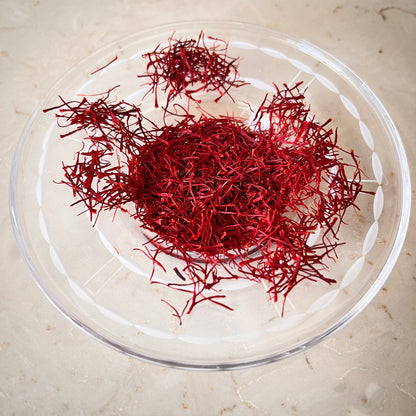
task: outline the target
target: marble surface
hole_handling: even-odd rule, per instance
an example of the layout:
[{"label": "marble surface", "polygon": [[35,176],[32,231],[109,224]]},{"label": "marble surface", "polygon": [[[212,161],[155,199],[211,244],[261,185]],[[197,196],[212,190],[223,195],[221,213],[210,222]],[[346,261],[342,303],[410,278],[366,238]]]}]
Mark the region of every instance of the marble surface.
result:
[{"label": "marble surface", "polygon": [[383,102],[397,126],[407,151],[412,176],[415,183],[416,150],[414,143],[416,40],[416,3],[412,0],[371,0],[351,1],[319,0],[197,1],[193,0],[125,1],[74,0],[69,1],[1,0],[0,5],[0,117],[2,126],[0,164],[0,221],[3,232],[0,241],[0,261],[2,265],[0,299],[0,415],[242,415],[354,415],[416,415],[416,357],[414,353],[416,322],[416,252],[415,215],[411,217],[410,230],[398,262],[385,286],[367,308],[350,324],[314,348],[286,360],[262,367],[232,372],[201,373],[164,368],[127,357],[100,344],[74,327],[48,301],[35,284],[18,251],[11,228],[8,207],[8,182],[14,149],[30,113],[52,84],[66,69],[91,52],[122,36],[156,24],[193,19],[228,19],[259,24],[302,37],[334,54],[362,77]]}]

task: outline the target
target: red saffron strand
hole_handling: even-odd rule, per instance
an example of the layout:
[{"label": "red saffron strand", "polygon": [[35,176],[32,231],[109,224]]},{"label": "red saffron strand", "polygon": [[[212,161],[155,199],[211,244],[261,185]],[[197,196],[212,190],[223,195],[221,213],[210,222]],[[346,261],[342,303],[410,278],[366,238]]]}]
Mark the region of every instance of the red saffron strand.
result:
[{"label": "red saffron strand", "polygon": [[108,67],[109,66],[118,59],[118,58],[117,54],[115,57],[106,64],[103,66],[97,69],[90,73],[90,75],[93,75]]}]

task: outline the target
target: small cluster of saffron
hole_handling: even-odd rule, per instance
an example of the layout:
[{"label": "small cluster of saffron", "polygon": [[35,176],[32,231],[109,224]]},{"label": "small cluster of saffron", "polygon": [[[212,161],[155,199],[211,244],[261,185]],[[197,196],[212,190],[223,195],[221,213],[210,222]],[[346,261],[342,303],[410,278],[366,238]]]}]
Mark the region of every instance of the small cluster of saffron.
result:
[{"label": "small cluster of saffron", "polygon": [[[225,280],[244,279],[263,284],[273,303],[282,297],[284,302],[289,292],[302,280],[336,282],[325,274],[327,259],[336,259],[337,235],[347,209],[356,206],[355,201],[362,189],[359,162],[353,151],[345,151],[337,144],[337,132],[329,127],[330,120],[320,124],[312,115],[298,84],[291,87],[274,85],[275,93],[266,95],[247,119],[227,115],[213,116],[202,111],[196,115],[181,105],[181,113],[172,110],[178,96],[193,100],[195,93],[218,93],[215,102],[225,95],[231,96],[232,89],[246,85],[238,77],[238,59],[227,56],[227,43],[212,37],[208,47],[202,32],[198,39],[183,40],[170,38],[167,46],[160,46],[142,57],[148,61],[147,72],[139,77],[147,79],[157,107],[157,89],[167,96],[163,122],[157,124],[145,117],[138,105],[112,99],[112,89],[91,101],[86,96],[79,100],[67,101],[45,111],[57,110],[58,125],[70,130],[60,136],[82,135],[83,144],[71,164],[63,163],[64,183],[71,187],[77,202],[96,218],[103,210],[122,211],[131,216],[153,236],[143,247],[135,247],[152,260],[155,268],[166,270],[159,260],[162,253],[178,257],[182,266],[174,268],[173,280],[165,285],[188,294],[187,301],[179,309],[165,300],[180,320],[197,305],[207,301],[231,309],[218,285]],[[310,238],[317,230],[321,230],[318,242],[309,243]]]},{"label": "small cluster of saffron", "polygon": [[167,45],[163,46],[159,45],[151,52],[144,54],[143,58],[147,60],[146,74],[137,76],[150,80],[151,91],[155,98],[155,107],[158,107],[157,93],[160,88],[166,94],[168,103],[172,101],[179,96],[183,95],[194,101],[197,92],[207,93],[212,91],[218,94],[214,101],[218,102],[224,95],[228,95],[232,100],[232,95],[229,93],[230,89],[246,85],[239,77],[238,68],[239,58],[231,58],[228,54],[228,44],[223,40],[211,37],[206,38],[210,43],[209,47],[202,31],[197,39],[187,39],[183,40],[170,37]]}]

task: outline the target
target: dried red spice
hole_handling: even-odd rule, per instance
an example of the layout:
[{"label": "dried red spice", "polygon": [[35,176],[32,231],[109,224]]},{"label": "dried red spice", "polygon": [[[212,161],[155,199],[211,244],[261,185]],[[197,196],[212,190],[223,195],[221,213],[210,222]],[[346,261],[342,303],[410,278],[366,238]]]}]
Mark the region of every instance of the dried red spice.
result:
[{"label": "dried red spice", "polygon": [[[65,182],[92,215],[104,210],[124,209],[129,202],[135,204],[135,210],[128,213],[140,222],[143,228],[156,234],[146,253],[158,264],[157,258],[162,252],[179,256],[185,261],[186,267],[174,271],[183,282],[167,285],[191,294],[185,311],[189,312],[199,303],[206,300],[223,305],[223,294],[206,294],[224,279],[249,279],[256,282],[266,282],[271,300],[277,301],[279,293],[285,297],[303,279],[335,282],[323,274],[326,259],[335,253],[337,232],[347,208],[354,205],[355,198],[361,190],[361,174],[356,156],[337,147],[337,133],[312,119],[297,84],[293,89],[286,86],[262,103],[251,122],[230,117],[187,117],[172,125],[144,127],[144,119],[138,107],[125,103],[109,103],[109,94],[91,103],[85,98],[78,102],[65,102],[59,107],[58,125],[73,127],[64,137],[83,131],[85,136],[84,147],[77,153],[74,164],[64,166]],[[308,238],[319,226],[323,229],[321,242],[308,246]],[[115,164],[110,162],[116,154],[122,155]],[[347,178],[346,169],[352,169],[352,177]],[[350,159],[348,164],[341,159],[340,154]]]},{"label": "dried red spice", "polygon": [[159,87],[167,96],[168,103],[182,94],[193,100],[195,94],[199,92],[215,92],[219,94],[215,101],[219,101],[225,95],[230,95],[229,90],[247,84],[239,78],[238,70],[239,58],[233,58],[228,55],[228,44],[222,40],[211,37],[206,38],[202,31],[197,39],[175,39],[173,34],[169,39],[166,46],[158,45],[154,50],[143,55],[148,62],[146,74],[138,75],[139,78],[149,79],[150,90],[155,96],[155,106],[158,107],[157,91]]},{"label": "dried red spice", "polygon": [[118,59],[118,57],[117,55],[108,62],[104,65],[91,72],[90,75],[93,75],[99,72],[108,67]]},{"label": "dried red spice", "polygon": [[[178,281],[166,285],[190,295],[181,312],[169,303],[179,320],[201,302],[210,302],[231,309],[225,302],[225,295],[217,290],[220,282],[229,279],[245,279],[264,284],[271,300],[275,302],[282,296],[284,301],[292,289],[303,280],[336,282],[325,275],[327,259],[336,258],[337,236],[347,208],[355,206],[356,197],[362,190],[359,163],[353,152],[344,151],[337,145],[337,132],[328,127],[331,119],[320,125],[310,113],[299,84],[292,87],[284,85],[270,97],[266,96],[250,119],[241,119],[230,116],[214,117],[201,113],[198,117],[182,107],[182,117],[169,124],[165,116],[159,126],[143,116],[139,106],[111,100],[111,90],[94,101],[85,97],[78,101],[62,101],[61,105],[44,111],[57,110],[58,124],[71,130],[60,137],[79,134],[84,141],[72,164],[64,164],[65,183],[72,188],[77,204],[83,205],[93,218],[103,210],[123,210],[137,220],[142,228],[154,234],[147,245],[137,248],[153,261],[154,266],[165,270],[159,259],[161,252],[179,257],[185,266],[173,269]],[[152,92],[161,84],[168,97],[164,115],[169,114],[175,96],[182,93],[189,97],[196,91],[217,91],[228,94],[230,86],[238,86],[235,60],[229,60],[217,51],[226,52],[226,46],[214,52],[206,47],[202,33],[197,40],[175,41],[171,38],[167,48],[158,47],[149,55],[148,76],[152,77]],[[308,239],[318,229],[322,229],[319,241],[311,246]]]}]

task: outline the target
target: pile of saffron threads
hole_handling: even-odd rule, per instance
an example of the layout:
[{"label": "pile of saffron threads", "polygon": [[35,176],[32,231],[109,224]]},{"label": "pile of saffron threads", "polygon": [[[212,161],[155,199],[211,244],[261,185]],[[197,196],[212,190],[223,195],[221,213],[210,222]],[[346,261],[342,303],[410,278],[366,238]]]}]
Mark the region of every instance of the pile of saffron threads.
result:
[{"label": "pile of saffron threads", "polygon": [[[166,270],[158,257],[163,253],[181,258],[183,266],[180,270],[176,266],[174,280],[165,285],[188,294],[186,303],[180,309],[165,300],[181,323],[183,315],[192,311],[199,303],[208,301],[232,310],[218,286],[222,280],[245,279],[264,285],[271,300],[276,303],[281,296],[284,303],[291,290],[303,280],[336,283],[333,279],[325,276],[326,260],[336,260],[337,235],[347,208],[355,206],[356,196],[362,191],[359,161],[352,151],[345,151],[337,145],[337,132],[328,127],[331,119],[320,125],[311,114],[299,85],[278,87],[272,96],[267,95],[248,120],[226,115],[215,117],[204,113],[192,114],[181,106],[182,114],[169,123],[169,107],[174,105],[173,98],[183,93],[189,98],[194,91],[187,88],[196,80],[203,81],[198,91],[219,91],[230,94],[229,88],[240,85],[235,58],[227,58],[225,47],[219,59],[218,50],[206,48],[202,35],[196,40],[170,40],[169,45],[146,55],[152,90],[160,83],[169,90],[163,121],[159,126],[143,116],[140,106],[111,99],[112,89],[90,101],[87,96],[79,100],[67,101],[43,111],[58,110],[56,114],[58,125],[70,131],[60,136],[82,135],[83,143],[71,164],[63,163],[64,179],[60,182],[70,186],[76,199],[73,205],[81,204],[95,219],[103,211],[123,211],[135,219],[142,229],[150,231],[154,237],[144,246],[135,248],[151,259],[155,268]],[[319,241],[308,245],[309,238],[317,230],[321,230]],[[232,69],[234,76],[225,84],[221,84]],[[172,61],[177,72],[168,73]],[[168,72],[161,75],[159,67]]]},{"label": "pile of saffron threads", "polygon": [[147,79],[155,98],[155,107],[158,107],[157,92],[159,88],[167,95],[167,103],[171,102],[177,97],[183,95],[192,100],[197,92],[214,92],[218,94],[214,101],[218,102],[224,95],[228,95],[231,99],[230,88],[237,88],[248,84],[239,79],[238,67],[240,58],[231,58],[228,54],[228,43],[220,39],[208,36],[206,41],[203,31],[197,39],[175,39],[173,35],[169,38],[167,45],[159,45],[152,51],[143,55],[147,62],[146,74],[137,77]]}]

